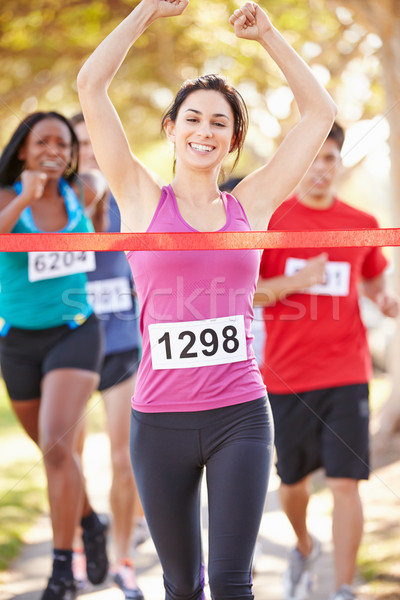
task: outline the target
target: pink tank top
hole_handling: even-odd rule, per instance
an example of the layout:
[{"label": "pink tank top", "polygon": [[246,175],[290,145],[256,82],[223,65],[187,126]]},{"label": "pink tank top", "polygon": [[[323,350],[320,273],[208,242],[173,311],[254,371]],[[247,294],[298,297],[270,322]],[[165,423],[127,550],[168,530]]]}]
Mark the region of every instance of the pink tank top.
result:
[{"label": "pink tank top", "polygon": [[[127,255],[134,279],[140,306],[140,327],[142,338],[142,354],[132,406],[136,410],[144,412],[178,412],[208,410],[250,401],[264,396],[266,392],[253,352],[251,326],[253,315],[252,303],[259,271],[260,255],[259,250],[206,250],[202,251],[131,251]],[[161,198],[147,232],[196,232],[181,216],[171,185],[162,188]],[[219,231],[247,231],[251,229],[242,206],[232,195],[223,192],[222,196],[227,216],[226,225]]]}]

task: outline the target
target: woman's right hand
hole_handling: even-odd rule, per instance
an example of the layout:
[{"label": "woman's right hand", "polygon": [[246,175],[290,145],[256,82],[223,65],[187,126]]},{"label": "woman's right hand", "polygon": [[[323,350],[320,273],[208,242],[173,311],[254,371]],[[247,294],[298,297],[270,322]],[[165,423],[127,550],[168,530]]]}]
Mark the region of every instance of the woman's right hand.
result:
[{"label": "woman's right hand", "polygon": [[21,195],[26,199],[26,204],[27,206],[42,196],[47,180],[47,175],[40,171],[24,170],[21,175],[22,189]]},{"label": "woman's right hand", "polygon": [[235,10],[229,20],[230,23],[234,28],[235,35],[239,38],[253,40],[260,40],[268,31],[272,29],[272,25],[270,20],[265,11],[258,5],[254,2],[248,1],[239,8]]},{"label": "woman's right hand", "polygon": [[144,2],[152,6],[155,18],[171,17],[176,16],[182,14],[188,5],[190,0],[144,0]]}]

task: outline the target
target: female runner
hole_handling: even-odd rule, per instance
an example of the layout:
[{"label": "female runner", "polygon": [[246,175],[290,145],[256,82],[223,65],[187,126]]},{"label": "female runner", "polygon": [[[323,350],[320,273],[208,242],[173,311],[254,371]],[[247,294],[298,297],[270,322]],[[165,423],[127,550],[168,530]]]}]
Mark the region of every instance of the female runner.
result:
[{"label": "female runner", "polygon": [[[94,269],[93,252],[0,252],[0,359],[1,369],[13,409],[26,432],[40,448],[44,457],[53,534],[53,570],[42,600],[72,600],[77,593],[72,573],[72,548],[74,532],[81,514],[89,578],[99,584],[107,576],[108,564],[104,526],[88,503],[78,455],[74,449],[76,432],[86,404],[98,384],[102,353],[102,331],[84,292],[87,271]],[[103,178],[91,176],[77,178],[78,156],[78,141],[68,120],[57,112],[37,112],[26,117],[15,130],[0,159],[0,233],[93,232],[92,224],[85,212],[94,212],[105,190]],[[101,202],[97,214],[101,219]]]},{"label": "female runner", "polygon": [[[265,501],[273,444],[273,431],[266,393],[251,346],[252,301],[258,274],[260,251],[213,250],[207,251],[145,251],[128,253],[140,304],[143,354],[132,404],[131,453],[135,476],[148,524],[162,565],[167,600],[199,600],[205,596],[200,533],[200,485],[204,466],[207,474],[209,521],[209,552],[208,577],[213,600],[253,599],[251,573],[252,557]],[[304,175],[330,130],[337,109],[306,65],[272,25],[265,12],[254,2],[247,2],[229,18],[237,37],[258,42],[281,68],[293,92],[301,117],[268,163],[242,180],[230,194],[220,192],[217,184],[222,164],[228,153],[241,153],[247,128],[247,112],[240,94],[219,75],[206,75],[184,83],[162,122],[167,137],[175,146],[176,165],[172,183],[162,188],[129,148],[125,133],[106,91],[132,45],[156,19],[179,15],[185,10],[189,0],[142,0],[89,57],[78,75],[78,93],[98,162],[120,207],[123,231],[130,232],[174,232],[245,231],[265,229],[270,215]]]}]

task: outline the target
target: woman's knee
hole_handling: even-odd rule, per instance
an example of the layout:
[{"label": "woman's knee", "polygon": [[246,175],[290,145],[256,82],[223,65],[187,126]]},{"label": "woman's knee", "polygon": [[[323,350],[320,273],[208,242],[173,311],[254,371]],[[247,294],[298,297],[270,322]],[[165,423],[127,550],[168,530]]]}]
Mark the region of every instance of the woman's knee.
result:
[{"label": "woman's knee", "polygon": [[166,580],[164,575],[164,585],[166,592],[166,600],[204,600],[205,598],[202,583],[199,584],[189,580],[185,581],[181,580],[178,584],[173,585]]},{"label": "woman's knee", "polygon": [[229,571],[217,569],[209,574],[209,584],[213,600],[223,600],[236,598],[239,600],[252,600],[254,597],[252,593],[252,585],[251,572],[235,570]]},{"label": "woman's knee", "polygon": [[68,460],[73,460],[73,451],[70,443],[64,439],[62,435],[55,433],[48,432],[48,433],[40,436],[40,448],[42,452],[46,466],[54,468],[63,468]]}]

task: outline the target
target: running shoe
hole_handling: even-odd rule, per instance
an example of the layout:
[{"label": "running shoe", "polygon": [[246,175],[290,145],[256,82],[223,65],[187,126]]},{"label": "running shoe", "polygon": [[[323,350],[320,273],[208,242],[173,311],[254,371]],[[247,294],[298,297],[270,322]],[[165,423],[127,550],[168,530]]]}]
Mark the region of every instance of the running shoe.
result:
[{"label": "running shoe", "polygon": [[137,585],[134,566],[131,560],[125,559],[119,565],[114,572],[113,579],[114,583],[122,590],[125,596],[126,600],[144,600],[143,593]]},{"label": "running shoe", "polygon": [[109,521],[103,515],[99,516],[102,526],[100,530],[94,533],[90,532],[84,530],[82,535],[84,547],[84,551],[86,556],[86,570],[89,581],[93,584],[101,584],[106,578],[108,573],[109,563],[107,553],[107,533],[109,526]]},{"label": "running shoe", "polygon": [[136,548],[140,545],[147,541],[150,537],[150,533],[148,527],[146,519],[142,516],[141,518],[135,519],[135,523],[133,535],[133,547]]},{"label": "running shoe", "polygon": [[352,586],[351,586],[347,584],[343,584],[330,598],[330,600],[356,600],[356,596]]},{"label": "running shoe", "polygon": [[253,558],[252,568],[252,572],[253,576],[257,574],[258,571],[257,564],[259,560],[262,556],[263,552],[261,543],[257,540],[255,547]]},{"label": "running shoe", "polygon": [[77,593],[77,589],[74,580],[68,580],[51,577],[48,582],[47,588],[45,590],[42,596],[41,600],[75,600]]},{"label": "running shoe", "polygon": [[283,576],[284,594],[284,600],[307,600],[312,590],[314,581],[312,570],[312,566],[321,553],[321,543],[312,535],[313,546],[311,553],[306,557],[296,548],[292,549],[289,558],[289,565]]},{"label": "running shoe", "polygon": [[72,563],[72,570],[75,582],[78,589],[81,590],[85,588],[88,582],[87,576],[86,561],[86,557],[83,548],[74,548],[73,552]]}]

